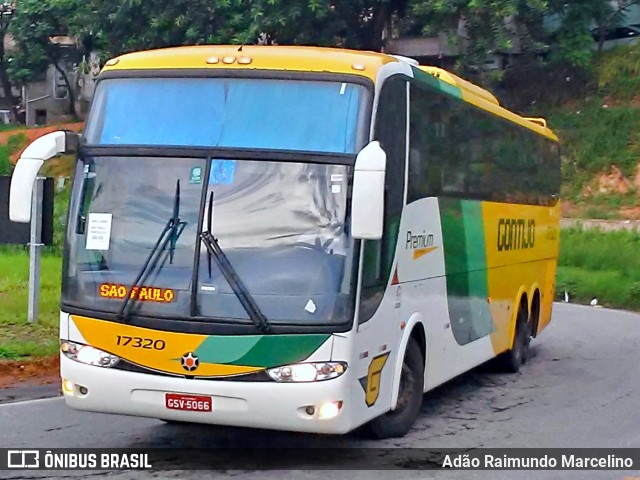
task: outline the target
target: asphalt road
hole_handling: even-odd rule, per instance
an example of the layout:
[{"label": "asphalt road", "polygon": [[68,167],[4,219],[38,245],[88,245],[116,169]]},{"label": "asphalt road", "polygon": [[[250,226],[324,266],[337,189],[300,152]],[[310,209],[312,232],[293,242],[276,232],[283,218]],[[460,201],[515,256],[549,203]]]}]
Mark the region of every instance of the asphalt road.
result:
[{"label": "asphalt road", "polygon": [[[532,344],[531,358],[518,375],[497,374],[481,367],[425,395],[422,414],[412,432],[404,438],[374,442],[355,435],[336,437],[203,426],[174,426],[155,420],[76,412],[66,408],[60,398],[0,405],[0,446],[28,448],[97,447],[264,447],[420,447],[438,449],[446,448],[513,447],[598,447],[603,448],[640,447],[640,374],[640,315],[597,308],[556,304],[551,326]],[[567,478],[621,479],[640,476],[640,472],[592,471],[556,472],[498,471],[486,472],[396,470],[392,471],[310,471],[231,471],[214,473],[216,477],[230,477],[271,479],[390,478],[398,479],[411,478],[462,479]],[[202,478],[203,472],[171,469],[154,473],[134,472],[90,473],[86,472],[58,473],[62,476],[86,477],[93,474],[111,478]],[[53,473],[21,472],[15,478],[49,477]],[[11,477],[12,472],[0,472],[0,476]]]}]

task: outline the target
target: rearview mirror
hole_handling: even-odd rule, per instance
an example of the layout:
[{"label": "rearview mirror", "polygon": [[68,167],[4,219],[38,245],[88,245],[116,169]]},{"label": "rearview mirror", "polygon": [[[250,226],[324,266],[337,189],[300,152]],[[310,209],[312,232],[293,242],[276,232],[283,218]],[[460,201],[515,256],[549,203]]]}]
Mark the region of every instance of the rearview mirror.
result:
[{"label": "rearview mirror", "polygon": [[386,154],[377,141],[373,141],[363,148],[357,156],[355,166],[353,184],[351,229],[353,238],[376,240],[382,238],[383,230],[384,206],[384,195],[386,164]]},{"label": "rearview mirror", "polygon": [[77,152],[79,138],[77,133],[66,131],[56,131],[43,136],[35,140],[25,149],[17,163],[11,178],[9,206],[9,216],[11,221],[21,223],[29,223],[31,219],[31,209],[33,185],[38,173],[44,162],[60,154],[72,154]]}]

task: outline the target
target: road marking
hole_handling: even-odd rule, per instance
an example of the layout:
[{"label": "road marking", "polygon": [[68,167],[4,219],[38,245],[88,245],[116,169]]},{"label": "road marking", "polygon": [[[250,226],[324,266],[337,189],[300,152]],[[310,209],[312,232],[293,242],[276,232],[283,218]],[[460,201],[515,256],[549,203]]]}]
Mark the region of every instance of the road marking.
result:
[{"label": "road marking", "polygon": [[0,404],[0,408],[8,406],[22,405],[29,404],[45,402],[56,400],[59,400],[63,398],[60,394],[59,396],[39,399],[21,400],[3,403]]}]

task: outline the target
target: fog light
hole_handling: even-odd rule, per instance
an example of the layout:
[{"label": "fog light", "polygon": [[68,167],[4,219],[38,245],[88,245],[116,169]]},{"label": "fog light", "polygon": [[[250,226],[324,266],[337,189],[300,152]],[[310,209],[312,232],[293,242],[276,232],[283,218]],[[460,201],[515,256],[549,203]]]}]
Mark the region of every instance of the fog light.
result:
[{"label": "fog light", "polygon": [[334,402],[326,402],[320,406],[318,415],[320,419],[330,419],[336,417],[340,411],[342,405],[342,401],[338,401]]},{"label": "fog light", "polygon": [[315,407],[313,406],[307,406],[305,410],[305,412],[308,414],[306,415],[313,416],[315,413]]},{"label": "fog light", "polygon": [[74,394],[74,384],[70,381],[66,379],[62,381],[62,389],[65,394],[72,395]]},{"label": "fog light", "polygon": [[88,389],[86,387],[82,386],[79,387],[79,391],[82,395],[86,395],[88,393]]}]

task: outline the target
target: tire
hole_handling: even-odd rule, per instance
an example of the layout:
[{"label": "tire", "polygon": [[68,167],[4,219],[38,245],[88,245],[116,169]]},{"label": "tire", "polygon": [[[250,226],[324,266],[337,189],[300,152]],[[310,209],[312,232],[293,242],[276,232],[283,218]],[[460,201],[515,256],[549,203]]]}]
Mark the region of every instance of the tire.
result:
[{"label": "tire", "polygon": [[508,373],[518,373],[522,365],[526,363],[528,353],[528,349],[530,341],[530,328],[527,321],[528,317],[527,309],[521,306],[518,312],[518,317],[516,323],[516,329],[513,346],[510,350],[499,355],[496,360],[499,370]]},{"label": "tire", "polygon": [[412,427],[420,411],[423,396],[424,366],[423,354],[415,340],[410,339],[407,345],[401,373],[400,388],[396,409],[388,412],[370,422],[367,429],[370,436],[379,439],[398,437],[404,436]]}]

